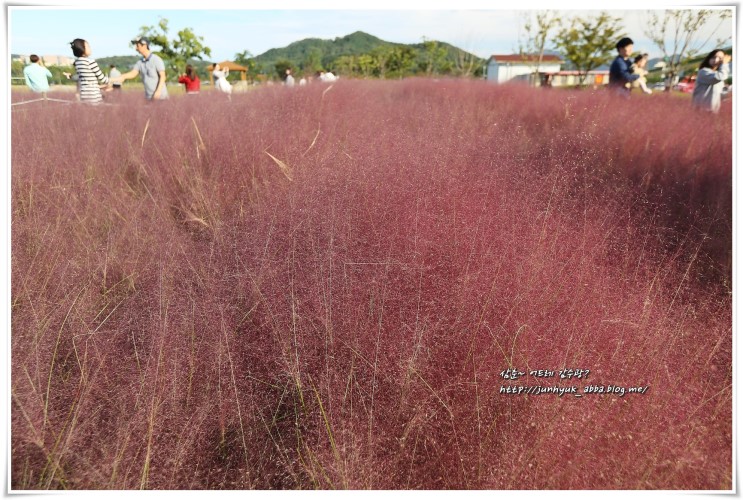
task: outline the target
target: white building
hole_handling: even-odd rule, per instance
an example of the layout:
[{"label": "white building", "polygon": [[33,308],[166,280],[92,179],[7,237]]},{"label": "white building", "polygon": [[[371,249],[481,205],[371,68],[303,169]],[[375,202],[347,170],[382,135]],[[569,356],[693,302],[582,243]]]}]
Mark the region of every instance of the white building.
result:
[{"label": "white building", "polygon": [[45,55],[41,56],[46,66],[70,66],[74,64],[74,57],[67,56],[53,55]]},{"label": "white building", "polygon": [[525,55],[514,54],[510,55],[492,55],[487,64],[486,77],[487,81],[498,83],[503,83],[508,81],[517,76],[532,73],[536,71],[543,73],[555,73],[559,72],[562,61],[558,56],[552,55],[543,55],[541,63],[538,63],[539,55]]},{"label": "white building", "polygon": [[[577,86],[581,80],[582,75],[579,71],[573,70],[562,70],[562,71],[551,73],[539,73],[537,78],[529,74],[519,75],[512,80],[530,83],[535,86],[565,87],[570,86]],[[587,86],[598,87],[602,85],[608,85],[609,81],[609,70],[591,70],[586,73],[583,79],[582,85]]]},{"label": "white building", "polygon": [[[38,57],[40,57],[45,66],[69,66],[73,65],[74,61],[74,57],[55,55],[43,55]],[[13,59],[19,61],[20,61],[24,64],[30,64],[30,55],[20,55]]]}]

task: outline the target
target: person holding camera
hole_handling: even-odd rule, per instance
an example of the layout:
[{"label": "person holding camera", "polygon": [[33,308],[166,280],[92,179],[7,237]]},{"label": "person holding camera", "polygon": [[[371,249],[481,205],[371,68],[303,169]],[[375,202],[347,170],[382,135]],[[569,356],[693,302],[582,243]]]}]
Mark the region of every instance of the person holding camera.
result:
[{"label": "person holding camera", "polygon": [[23,71],[26,84],[33,92],[42,94],[42,98],[46,98],[50,87],[48,80],[53,78],[52,73],[45,67],[44,67],[42,59],[36,54],[32,54],[29,58],[31,63],[25,67]]},{"label": "person holding camera", "polygon": [[699,66],[695,85],[692,96],[692,105],[696,108],[715,113],[719,112],[722,92],[726,80],[730,75],[730,64],[732,57],[719,49],[715,49],[708,54]]},{"label": "person holding camera", "polygon": [[216,89],[229,95],[232,91],[231,85],[227,79],[229,72],[229,68],[225,67],[223,70],[219,63],[215,63],[213,69],[212,73],[215,80],[215,85]]},{"label": "person holding camera", "polygon": [[195,70],[191,64],[187,64],[185,69],[185,73],[179,77],[178,82],[185,85],[185,89],[187,94],[198,94],[200,91],[200,80]]}]

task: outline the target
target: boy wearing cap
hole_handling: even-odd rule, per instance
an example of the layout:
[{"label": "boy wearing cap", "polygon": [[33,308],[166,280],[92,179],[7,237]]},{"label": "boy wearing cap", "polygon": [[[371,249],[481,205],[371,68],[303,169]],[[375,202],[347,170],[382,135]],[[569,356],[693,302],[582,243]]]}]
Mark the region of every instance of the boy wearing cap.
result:
[{"label": "boy wearing cap", "polygon": [[140,36],[131,41],[137,51],[142,57],[130,71],[111,81],[114,83],[121,83],[126,80],[141,75],[145,90],[145,97],[149,100],[167,99],[168,95],[166,85],[165,65],[162,59],[150,50],[150,41],[145,37]]}]

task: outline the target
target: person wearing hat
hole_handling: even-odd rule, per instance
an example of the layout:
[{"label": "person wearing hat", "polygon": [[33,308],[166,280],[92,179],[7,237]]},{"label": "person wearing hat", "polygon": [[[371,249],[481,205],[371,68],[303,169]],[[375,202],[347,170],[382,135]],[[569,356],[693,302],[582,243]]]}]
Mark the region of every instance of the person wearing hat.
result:
[{"label": "person wearing hat", "polygon": [[640,78],[640,74],[632,74],[630,70],[631,63],[629,62],[629,58],[633,51],[633,40],[628,37],[623,37],[616,45],[618,54],[610,66],[609,83],[610,88],[617,90],[622,94],[628,96],[631,90],[627,85]]},{"label": "person wearing hat", "polygon": [[141,75],[144,86],[146,99],[151,100],[167,99],[168,95],[166,85],[166,79],[165,66],[163,60],[156,54],[150,50],[150,42],[148,38],[140,36],[131,41],[137,51],[142,57],[130,71],[111,81],[114,83],[123,83],[124,81],[135,77]]}]

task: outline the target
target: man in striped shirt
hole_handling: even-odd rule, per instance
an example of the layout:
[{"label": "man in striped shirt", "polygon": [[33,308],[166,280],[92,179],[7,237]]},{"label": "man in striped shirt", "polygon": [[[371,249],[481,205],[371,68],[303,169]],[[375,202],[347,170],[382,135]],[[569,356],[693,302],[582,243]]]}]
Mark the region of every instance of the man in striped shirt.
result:
[{"label": "man in striped shirt", "polygon": [[150,42],[147,38],[139,36],[131,42],[142,57],[130,71],[111,81],[114,83],[120,83],[128,79],[141,75],[144,86],[146,99],[151,100],[167,99],[168,95],[166,85],[166,79],[165,66],[163,61],[158,55],[153,53],[150,49]]}]

